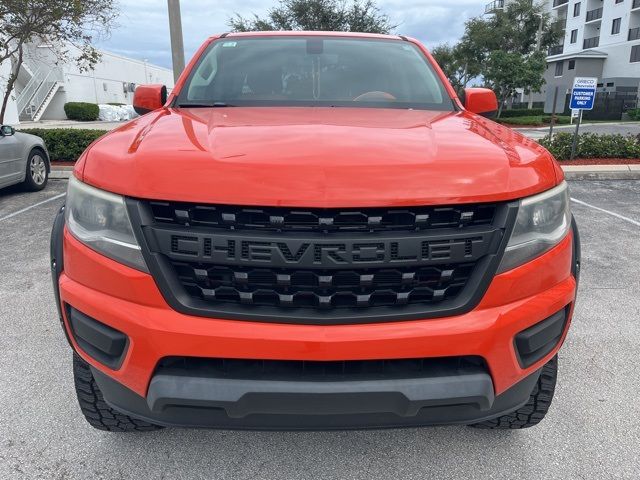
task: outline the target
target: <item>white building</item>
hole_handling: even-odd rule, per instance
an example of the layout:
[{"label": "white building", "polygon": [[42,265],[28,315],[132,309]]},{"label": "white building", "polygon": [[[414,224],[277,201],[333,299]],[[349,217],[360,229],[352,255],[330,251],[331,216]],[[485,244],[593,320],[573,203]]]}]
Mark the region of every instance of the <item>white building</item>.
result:
[{"label": "white building", "polygon": [[[21,121],[55,120],[66,118],[63,107],[65,103],[74,101],[96,103],[116,103],[131,104],[136,84],[155,83],[165,84],[170,90],[173,86],[173,75],[171,70],[137,60],[102,51],[100,60],[93,70],[81,72],[72,60],[58,65],[51,45],[43,43],[38,45],[32,44],[27,47],[22,65],[4,120],[4,124],[15,124]],[[8,61],[0,65],[0,95],[5,85],[11,66]]]},{"label": "white building", "polygon": [[[576,76],[587,77],[597,77],[599,81],[599,91],[637,96],[639,92],[640,80],[640,0],[533,0],[542,2],[554,20],[560,22],[564,30],[564,37],[558,45],[549,49],[547,59],[548,65],[542,95],[536,95],[535,100],[544,100],[547,89],[558,86],[570,89]],[[510,0],[497,0],[486,5],[486,13],[490,13],[505,6]]]},{"label": "white building", "polygon": [[590,76],[600,78],[599,86],[602,91],[621,93],[638,93],[640,82],[640,0],[548,0],[548,9],[554,17],[565,26],[565,34],[563,42],[551,49],[547,58],[549,65],[546,77],[548,85],[561,84],[571,86],[576,76]]}]

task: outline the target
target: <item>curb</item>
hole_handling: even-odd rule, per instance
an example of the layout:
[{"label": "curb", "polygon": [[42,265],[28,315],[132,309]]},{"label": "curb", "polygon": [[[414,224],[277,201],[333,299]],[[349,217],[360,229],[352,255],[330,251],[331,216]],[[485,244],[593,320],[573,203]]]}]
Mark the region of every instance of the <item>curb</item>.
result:
[{"label": "curb", "polygon": [[74,166],[70,166],[56,167],[52,167],[49,175],[49,179],[57,180],[60,179],[69,179],[72,174]]},{"label": "curb", "polygon": [[[578,166],[562,166],[566,180],[640,180],[640,163],[633,165],[600,165]],[[73,167],[52,167],[49,178],[55,180],[60,180],[67,179],[72,175]]]},{"label": "curb", "polygon": [[628,165],[563,165],[562,168],[565,174],[565,178],[569,180],[640,180],[640,164],[632,164]]}]

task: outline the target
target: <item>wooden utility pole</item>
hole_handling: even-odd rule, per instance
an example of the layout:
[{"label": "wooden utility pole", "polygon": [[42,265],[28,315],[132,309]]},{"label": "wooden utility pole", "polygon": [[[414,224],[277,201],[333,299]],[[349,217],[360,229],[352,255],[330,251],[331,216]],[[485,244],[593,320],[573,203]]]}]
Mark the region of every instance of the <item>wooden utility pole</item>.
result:
[{"label": "wooden utility pole", "polygon": [[185,66],[185,60],[183,38],[181,19],[180,0],[168,0],[168,9],[170,33],[173,72],[174,76],[174,81],[177,81]]}]

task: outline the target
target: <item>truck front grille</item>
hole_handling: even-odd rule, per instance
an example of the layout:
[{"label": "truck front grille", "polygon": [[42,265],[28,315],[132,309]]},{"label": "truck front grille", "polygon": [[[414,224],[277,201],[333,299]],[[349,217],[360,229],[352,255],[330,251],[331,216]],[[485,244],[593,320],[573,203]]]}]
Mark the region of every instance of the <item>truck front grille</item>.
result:
[{"label": "truck front grille", "polygon": [[516,209],[513,204],[487,204],[427,207],[351,209],[307,209],[189,204],[170,202],[128,200],[129,212],[151,272],[168,303],[177,310],[194,315],[254,321],[312,324],[345,324],[427,318],[456,314],[470,310],[478,303],[494,274],[505,246],[505,239],[512,226]]}]

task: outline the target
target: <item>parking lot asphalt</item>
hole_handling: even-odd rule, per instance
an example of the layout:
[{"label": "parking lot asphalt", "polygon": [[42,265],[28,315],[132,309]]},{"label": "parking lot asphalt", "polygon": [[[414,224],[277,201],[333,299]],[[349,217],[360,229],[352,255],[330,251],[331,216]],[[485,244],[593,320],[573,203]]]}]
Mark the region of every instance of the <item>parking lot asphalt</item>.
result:
[{"label": "parking lot asphalt", "polygon": [[640,370],[638,366],[640,350],[640,181],[571,182],[572,197],[581,202],[572,205],[582,233],[583,265],[579,299],[570,334],[560,354],[560,377],[550,415],[537,427],[522,431],[497,431],[477,430],[462,426],[396,430],[329,432],[248,432],[171,429],[145,434],[112,434],[91,429],[80,414],[73,389],[70,352],[58,322],[50,282],[48,260],[49,231],[53,216],[64,200],[56,197],[64,192],[65,182],[57,181],[37,195],[11,190],[0,191],[0,462],[0,479],[196,479],[201,478],[254,479],[405,479],[450,478],[473,479],[615,479],[640,477]]}]

